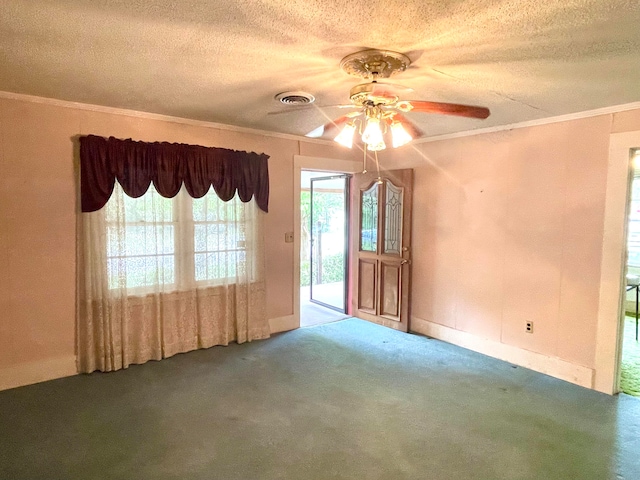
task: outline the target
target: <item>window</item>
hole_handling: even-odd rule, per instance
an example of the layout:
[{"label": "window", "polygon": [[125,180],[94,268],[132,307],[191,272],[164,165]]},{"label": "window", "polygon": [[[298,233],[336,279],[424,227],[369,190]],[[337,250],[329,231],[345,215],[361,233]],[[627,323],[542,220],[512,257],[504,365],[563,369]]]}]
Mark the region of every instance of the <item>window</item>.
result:
[{"label": "window", "polygon": [[152,186],[144,195],[138,198],[128,197],[116,181],[116,187],[105,209],[108,282],[110,289],[122,288],[133,289],[141,293],[160,287],[167,291],[183,289],[193,285],[215,285],[252,273],[247,250],[248,242],[247,233],[252,231],[249,221],[250,210],[254,209],[254,202],[242,203],[237,196],[228,202],[222,201],[212,189],[201,199],[193,199],[183,190],[171,200],[160,196]]},{"label": "window", "polygon": [[639,164],[640,154],[636,152],[633,159],[634,167],[631,189],[631,196],[629,213],[628,234],[628,265],[634,267],[640,267],[640,171]]},{"label": "window", "polygon": [[194,222],[194,234],[195,246],[194,250],[195,272],[195,281],[205,281],[215,279],[233,277],[239,274],[246,274],[246,232],[245,225],[242,221],[245,205],[236,197],[229,202],[223,202],[213,192],[199,199],[192,199],[192,214]]},{"label": "window", "polygon": [[632,181],[632,189],[629,215],[628,234],[628,265],[636,267],[640,267],[640,177],[634,177]]}]

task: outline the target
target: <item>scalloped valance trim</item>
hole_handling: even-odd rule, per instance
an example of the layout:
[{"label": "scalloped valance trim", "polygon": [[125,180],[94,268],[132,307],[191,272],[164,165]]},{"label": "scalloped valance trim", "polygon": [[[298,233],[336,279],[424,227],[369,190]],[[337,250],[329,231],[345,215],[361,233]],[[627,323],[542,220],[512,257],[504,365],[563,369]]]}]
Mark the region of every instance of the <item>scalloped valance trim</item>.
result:
[{"label": "scalloped valance trim", "polygon": [[269,188],[268,155],[213,147],[163,142],[146,142],[88,135],[80,137],[81,212],[93,212],[102,208],[111,197],[116,179],[127,195],[134,198],[142,196],[152,183],[160,195],[167,198],[173,198],[184,184],[190,196],[194,198],[201,198],[213,187],[216,193],[222,200],[227,201],[237,194],[242,202],[247,202],[254,198],[260,209],[268,213]]}]

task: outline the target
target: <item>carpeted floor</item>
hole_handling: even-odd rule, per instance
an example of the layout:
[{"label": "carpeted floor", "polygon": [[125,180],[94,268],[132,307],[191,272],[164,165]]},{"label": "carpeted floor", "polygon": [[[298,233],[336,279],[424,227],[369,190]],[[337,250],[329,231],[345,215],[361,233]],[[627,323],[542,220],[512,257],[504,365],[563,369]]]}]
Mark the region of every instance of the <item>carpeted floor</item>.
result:
[{"label": "carpeted floor", "polygon": [[623,392],[632,395],[640,397],[640,342],[635,339],[635,317],[626,316],[625,321],[623,343],[623,350],[621,364],[621,372],[620,387]]},{"label": "carpeted floor", "polygon": [[355,319],[284,333],[264,341],[198,351],[113,373],[78,376],[0,392],[0,478],[13,480],[64,479],[190,480],[195,479],[248,480],[303,480],[356,479],[363,480],[534,479],[637,480],[640,476],[640,400],[629,396],[610,397],[428,338],[404,334]]}]

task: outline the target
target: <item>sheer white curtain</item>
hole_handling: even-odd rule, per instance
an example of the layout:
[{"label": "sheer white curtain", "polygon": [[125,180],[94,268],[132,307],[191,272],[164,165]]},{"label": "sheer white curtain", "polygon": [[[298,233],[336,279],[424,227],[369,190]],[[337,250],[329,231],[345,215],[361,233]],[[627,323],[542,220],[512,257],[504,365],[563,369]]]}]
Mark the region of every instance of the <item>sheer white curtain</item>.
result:
[{"label": "sheer white curtain", "polygon": [[269,328],[265,314],[263,213],[253,200],[245,204],[236,197],[227,203],[219,199],[213,189],[201,199],[192,199],[184,189],[173,199],[162,198],[151,186],[143,196],[135,199],[126,196],[116,181],[116,187],[106,206],[97,212],[80,214],[78,233],[78,296],[77,337],[78,367],[81,372],[118,370],[132,364],[165,358],[181,352],[218,345],[225,345],[232,341],[244,342],[269,337]]}]

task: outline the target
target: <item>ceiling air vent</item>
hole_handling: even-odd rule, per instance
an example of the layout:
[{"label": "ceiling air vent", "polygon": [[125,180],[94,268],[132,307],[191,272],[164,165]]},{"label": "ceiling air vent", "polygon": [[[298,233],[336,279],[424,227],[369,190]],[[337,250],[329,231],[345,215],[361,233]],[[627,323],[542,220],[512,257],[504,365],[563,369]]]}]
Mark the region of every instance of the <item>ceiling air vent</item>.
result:
[{"label": "ceiling air vent", "polygon": [[313,103],[315,101],[315,97],[308,93],[300,91],[292,91],[288,92],[283,92],[276,95],[275,99],[280,102],[287,105],[301,105]]}]

